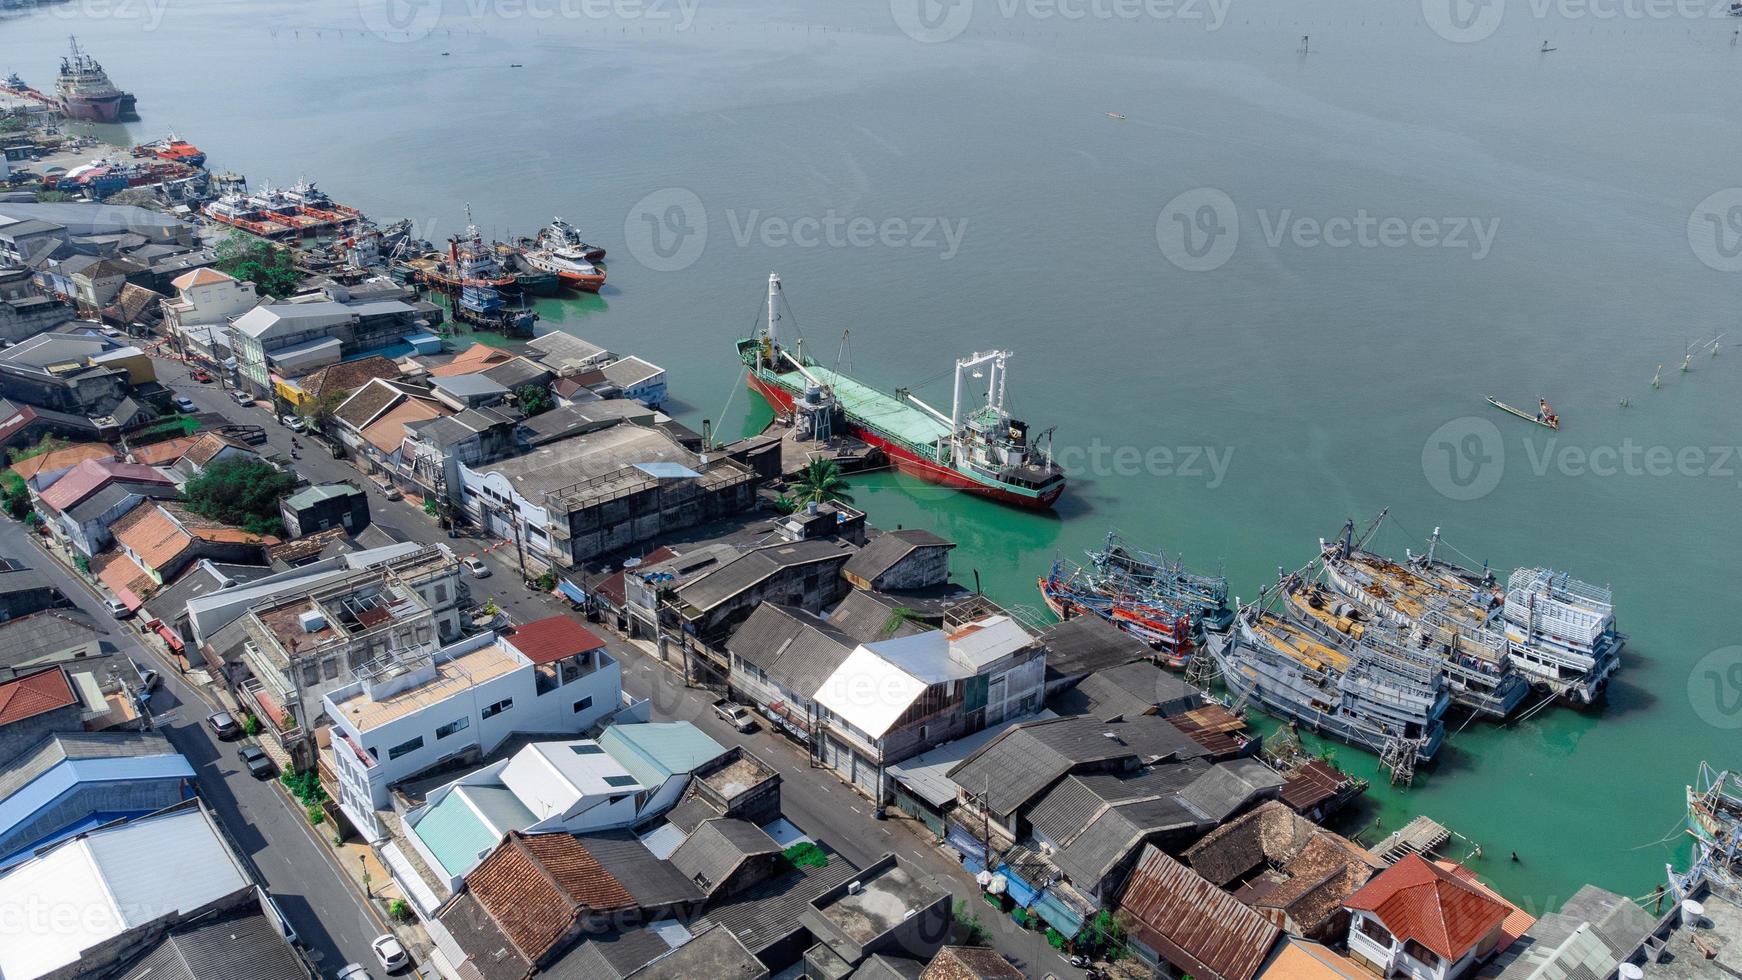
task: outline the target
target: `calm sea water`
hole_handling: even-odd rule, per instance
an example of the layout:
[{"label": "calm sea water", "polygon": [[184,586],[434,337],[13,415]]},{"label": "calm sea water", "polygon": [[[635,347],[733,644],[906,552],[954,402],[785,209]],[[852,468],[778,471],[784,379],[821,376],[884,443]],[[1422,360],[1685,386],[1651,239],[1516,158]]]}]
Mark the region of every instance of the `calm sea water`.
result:
[{"label": "calm sea water", "polygon": [[[878,525],[928,526],[961,542],[955,565],[1006,602],[1038,605],[1033,582],[1057,555],[1077,558],[1110,528],[1228,574],[1247,599],[1351,518],[1393,508],[1375,546],[1420,549],[1433,526],[1474,563],[1551,565],[1614,588],[1629,643],[1624,671],[1601,712],[1550,711],[1509,729],[1473,724],[1412,791],[1376,790],[1360,820],[1392,828],[1425,811],[1484,848],[1477,869],[1533,911],[1554,908],[1586,880],[1641,896],[1684,854],[1681,791],[1701,759],[1737,763],[1742,704],[1737,625],[1739,480],[1742,349],[1678,370],[1686,345],[1736,327],[1738,177],[1737,22],[1689,9],[1647,18],[1639,8],[1542,1],[1460,12],[1401,0],[1168,6],[972,0],[921,19],[907,2],[704,0],[695,7],[468,0],[392,9],[343,3],[86,0],[0,19],[0,65],[44,86],[73,31],[138,100],[144,121],[106,135],[137,141],[173,128],[210,152],[212,166],[283,184],[303,175],[382,220],[409,215],[436,241],[463,225],[464,201],[486,231],[527,233],[558,213],[610,249],[610,284],[602,297],[543,304],[545,322],[666,365],[685,421],[747,432],[767,416],[742,390],[730,343],[759,317],[767,272],[778,271],[811,354],[944,404],[950,359],[976,349],[1012,348],[1010,399],[1038,427],[1050,426],[1075,479],[1056,515],[1026,515],[879,475],[854,488]],[[1547,395],[1567,424],[1555,435],[1487,409],[1486,393],[1526,406]],[[1371,774],[1372,758],[1343,748],[1340,762]]]}]

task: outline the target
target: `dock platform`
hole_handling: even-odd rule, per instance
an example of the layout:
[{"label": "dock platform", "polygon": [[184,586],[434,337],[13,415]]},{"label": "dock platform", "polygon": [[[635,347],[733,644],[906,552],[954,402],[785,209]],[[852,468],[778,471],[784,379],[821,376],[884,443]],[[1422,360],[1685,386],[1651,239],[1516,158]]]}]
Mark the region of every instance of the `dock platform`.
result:
[{"label": "dock platform", "polygon": [[888,462],[881,450],[859,439],[839,436],[826,440],[800,438],[794,427],[776,422],[766,431],[779,434],[781,450],[781,474],[790,476],[799,473],[813,459],[828,459],[835,462],[844,475],[880,468]]},{"label": "dock platform", "polygon": [[1452,834],[1450,830],[1431,818],[1424,815],[1415,817],[1403,828],[1393,833],[1370,850],[1388,865],[1393,865],[1410,854],[1427,857],[1450,841]]}]

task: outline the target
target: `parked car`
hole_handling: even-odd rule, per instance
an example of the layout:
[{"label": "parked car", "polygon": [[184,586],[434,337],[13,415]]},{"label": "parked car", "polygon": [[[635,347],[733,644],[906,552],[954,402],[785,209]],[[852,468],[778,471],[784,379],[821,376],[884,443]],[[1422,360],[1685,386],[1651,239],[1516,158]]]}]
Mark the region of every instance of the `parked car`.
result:
[{"label": "parked car", "polygon": [[472,577],[479,578],[489,577],[492,573],[491,569],[478,558],[474,556],[469,556],[462,559],[461,563],[464,568]]},{"label": "parked car", "polygon": [[197,382],[203,384],[209,384],[213,382],[214,378],[212,374],[202,368],[196,368],[190,374],[191,378]]},{"label": "parked car", "polygon": [[397,938],[390,934],[385,934],[372,941],[371,948],[384,969],[391,974],[409,964],[409,956]]},{"label": "parked car", "polygon": [[142,665],[135,662],[133,666],[141,679],[141,690],[148,694],[157,689],[161,683],[161,678],[158,672],[151,668]]},{"label": "parked car", "polygon": [[714,702],[713,706],[715,714],[741,732],[753,731],[757,724],[754,715],[744,706],[723,698]]},{"label": "parked car", "polygon": [[125,604],[116,599],[105,599],[105,605],[106,609],[114,619],[123,620],[129,617],[133,614],[133,610],[129,609]]},{"label": "parked car", "polygon": [[245,745],[238,748],[237,755],[254,778],[268,778],[275,774],[276,766],[269,756],[259,747],[252,745]]},{"label": "parked car", "polygon": [[181,412],[188,413],[194,413],[198,411],[198,406],[189,398],[185,396],[178,396],[175,403],[177,407]]},{"label": "parked car", "polygon": [[303,432],[306,427],[304,420],[298,415],[288,414],[281,417],[281,423],[294,432]]},{"label": "parked car", "polygon": [[391,501],[402,500],[403,494],[398,486],[392,484],[388,484],[382,488],[382,494],[385,499]]},{"label": "parked car", "polygon": [[336,980],[371,980],[370,975],[362,965],[354,963],[350,963],[341,968],[336,976]]},{"label": "parked car", "polygon": [[235,717],[228,711],[220,711],[208,716],[207,723],[217,737],[221,740],[230,740],[240,736],[242,732],[242,727]]},{"label": "parked car", "polygon": [[236,403],[241,406],[248,406],[253,404],[254,399],[242,390],[232,390],[229,397]]}]

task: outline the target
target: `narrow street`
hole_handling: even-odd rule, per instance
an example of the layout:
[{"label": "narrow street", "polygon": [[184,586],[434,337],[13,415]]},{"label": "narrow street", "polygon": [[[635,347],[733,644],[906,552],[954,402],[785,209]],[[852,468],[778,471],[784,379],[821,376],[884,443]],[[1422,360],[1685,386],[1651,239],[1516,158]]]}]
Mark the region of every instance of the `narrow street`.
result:
[{"label": "narrow street", "polygon": [[[1032,976],[1076,973],[1039,933],[1023,930],[984,902],[971,876],[932,843],[929,831],[916,821],[893,818],[877,821],[869,802],[826,769],[811,769],[804,749],[764,726],[754,733],[739,733],[712,714],[713,692],[688,688],[645,647],[600,630],[622,667],[624,691],[651,701],[654,720],[689,720],[724,745],[743,744],[781,772],[783,810],[789,820],[861,866],[890,851],[912,862],[936,884],[952,893],[982,923],[995,946]],[[204,744],[184,750],[212,786],[207,797],[239,838],[264,855],[262,872],[276,892],[283,880],[293,897],[285,905],[300,933],[305,926],[297,914],[321,915],[325,931],[303,933],[327,957],[342,949],[359,962],[368,962],[367,939],[384,930],[369,924],[354,888],[334,870],[330,850],[312,837],[305,821],[277,790],[241,773],[231,746],[219,746],[199,724],[204,710],[182,709],[191,717],[174,717],[171,738]],[[447,544],[459,554],[480,553],[494,574],[466,580],[475,600],[493,599],[516,623],[571,611],[565,600],[524,587],[510,547],[484,553],[494,540],[470,535],[451,540],[415,503],[386,500],[367,478],[305,438],[301,458],[293,464],[300,475],[314,482],[355,480],[368,490],[372,522],[397,540]],[[185,394],[201,408],[239,422],[265,425],[271,450],[289,457],[291,433],[260,407],[238,407],[218,384],[194,383],[181,362],[157,358],[159,379],[178,394]],[[165,678],[176,683],[175,698],[189,697],[179,678]]]}]

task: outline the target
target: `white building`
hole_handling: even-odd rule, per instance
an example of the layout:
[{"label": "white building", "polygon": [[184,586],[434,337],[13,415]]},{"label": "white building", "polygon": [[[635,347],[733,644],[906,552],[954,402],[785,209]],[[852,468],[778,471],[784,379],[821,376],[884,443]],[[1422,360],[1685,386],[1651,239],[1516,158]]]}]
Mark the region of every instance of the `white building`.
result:
[{"label": "white building", "polygon": [[410,649],[357,670],[357,679],[322,698],[326,714],[333,719],[332,760],[340,782],[340,804],[360,830],[377,840],[382,834],[374,813],[391,805],[388,787],[458,756],[486,756],[515,733],[571,734],[585,732],[614,714],[621,705],[621,668],[606,651],[604,642],[571,618],[557,616],[521,626],[512,636],[480,635],[431,653]]},{"label": "white building", "polygon": [[468,774],[428,794],[425,805],[405,815],[406,838],[449,893],[510,831],[583,833],[633,827],[662,813],[680,799],[694,769],[723,755],[728,751],[688,722],[612,725],[599,739],[534,743],[505,759]]},{"label": "white building", "polygon": [[214,360],[229,356],[231,321],[259,304],[260,298],[254,283],[241,281],[213,268],[199,268],[172,280],[178,295],[165,299],[161,304],[165,327],[184,349]]}]

